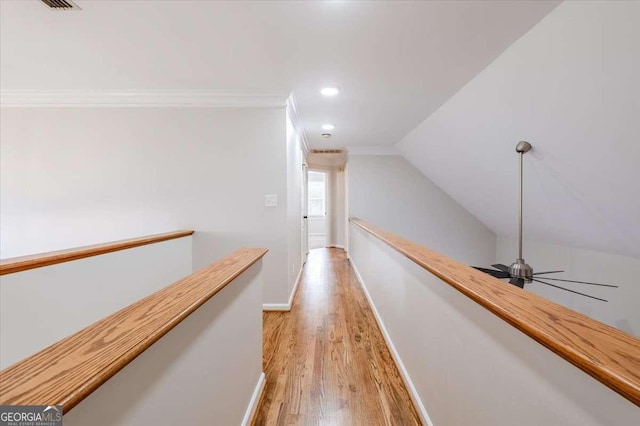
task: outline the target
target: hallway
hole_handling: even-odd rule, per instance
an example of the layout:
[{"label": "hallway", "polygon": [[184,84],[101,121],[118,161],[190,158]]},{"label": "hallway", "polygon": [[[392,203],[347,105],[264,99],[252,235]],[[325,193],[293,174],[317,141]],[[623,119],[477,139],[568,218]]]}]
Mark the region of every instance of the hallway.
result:
[{"label": "hallway", "polygon": [[420,424],[419,418],[396,367],[364,294],[343,250],[337,249],[317,249],[310,252],[291,312],[265,312],[263,329],[264,365],[266,384],[263,397],[254,420],[254,425],[409,425]]}]

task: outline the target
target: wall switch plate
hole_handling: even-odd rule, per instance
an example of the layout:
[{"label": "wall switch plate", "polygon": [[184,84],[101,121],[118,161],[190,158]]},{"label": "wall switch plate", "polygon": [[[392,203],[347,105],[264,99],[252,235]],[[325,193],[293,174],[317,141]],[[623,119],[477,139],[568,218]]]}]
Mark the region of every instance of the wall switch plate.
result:
[{"label": "wall switch plate", "polygon": [[267,207],[275,207],[278,205],[277,196],[278,195],[265,195],[264,206]]}]

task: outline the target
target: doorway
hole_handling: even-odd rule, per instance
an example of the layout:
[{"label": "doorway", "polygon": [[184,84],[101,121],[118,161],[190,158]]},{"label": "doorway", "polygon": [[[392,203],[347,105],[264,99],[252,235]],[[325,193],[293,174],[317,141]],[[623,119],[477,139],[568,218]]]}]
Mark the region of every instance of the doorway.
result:
[{"label": "doorway", "polygon": [[328,229],[327,222],[327,202],[328,176],[327,172],[309,170],[308,173],[307,207],[308,211],[308,246],[309,250],[327,247],[327,233]]}]

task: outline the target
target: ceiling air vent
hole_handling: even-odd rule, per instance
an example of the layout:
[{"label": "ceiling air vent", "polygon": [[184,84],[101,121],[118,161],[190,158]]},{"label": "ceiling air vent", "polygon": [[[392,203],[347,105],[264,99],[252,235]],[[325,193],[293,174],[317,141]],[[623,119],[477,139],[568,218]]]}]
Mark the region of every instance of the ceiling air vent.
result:
[{"label": "ceiling air vent", "polygon": [[341,154],[345,151],[342,149],[312,149],[311,152],[313,154]]},{"label": "ceiling air vent", "polygon": [[54,10],[74,10],[74,9],[78,10],[80,9],[76,4],[69,0],[40,0],[45,4]]}]

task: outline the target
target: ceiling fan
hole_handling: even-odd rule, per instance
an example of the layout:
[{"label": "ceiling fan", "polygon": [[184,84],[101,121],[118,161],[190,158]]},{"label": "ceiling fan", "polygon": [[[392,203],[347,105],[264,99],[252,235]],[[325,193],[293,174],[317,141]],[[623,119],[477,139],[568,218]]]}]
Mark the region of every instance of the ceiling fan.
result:
[{"label": "ceiling fan", "polygon": [[525,262],[522,252],[523,242],[523,155],[532,149],[531,144],[525,141],[520,141],[515,148],[519,156],[520,191],[519,192],[519,236],[518,257],[515,262],[509,266],[502,264],[493,264],[494,269],[473,267],[478,270],[500,279],[509,279],[509,283],[521,288],[524,288],[525,283],[535,282],[573,293],[600,301],[607,302],[607,300],[553,284],[545,281],[555,281],[566,282],[605,287],[618,288],[618,286],[612,285],[563,279],[544,277],[539,276],[564,272],[565,271],[554,271],[534,272],[533,268]]}]

